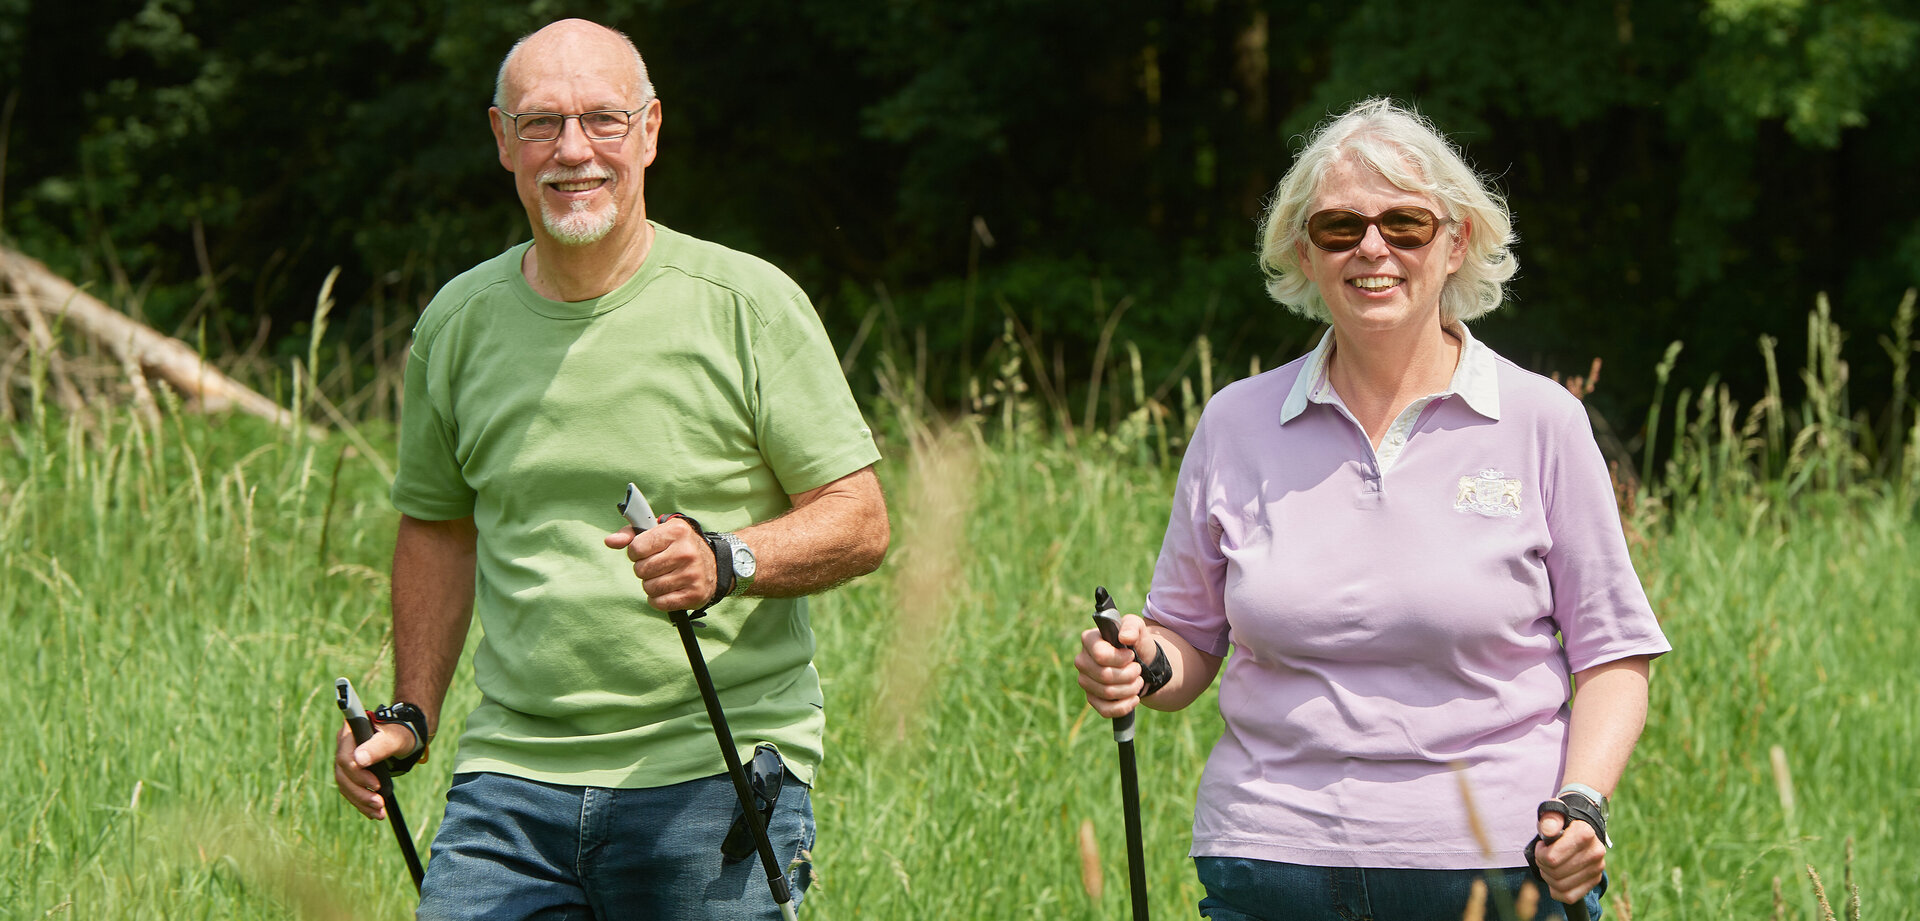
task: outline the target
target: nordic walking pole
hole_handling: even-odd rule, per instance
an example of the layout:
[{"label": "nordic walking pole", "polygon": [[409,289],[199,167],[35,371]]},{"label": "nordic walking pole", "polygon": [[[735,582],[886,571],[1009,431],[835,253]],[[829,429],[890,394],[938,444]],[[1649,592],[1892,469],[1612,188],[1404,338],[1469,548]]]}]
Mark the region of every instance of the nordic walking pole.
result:
[{"label": "nordic walking pole", "polygon": [[[785,921],[797,921],[787,879],[774,852],[767,829],[755,805],[751,788],[695,634],[693,621],[706,613],[704,608],[697,611],[671,611],[668,617],[678,631],[748,826],[752,832],[772,897]],[[619,511],[639,531],[646,531],[658,523],[640,490],[630,482],[625,500],[618,504]]]},{"label": "nordic walking pole", "polygon": [[[378,792],[386,807],[387,816],[408,867],[416,892],[421,888],[424,871],[395,794],[391,776],[384,763],[376,763],[369,768],[381,785]],[[341,677],[336,680],[337,702],[344,715],[357,746],[371,739],[374,731],[366,711],[348,679]]]},{"label": "nordic walking pole", "polygon": [[[1144,867],[1143,835],[1141,826],[1139,794],[1133,740],[1135,732],[1135,711],[1113,719],[1114,737],[1118,747],[1128,852],[1129,884],[1134,921],[1147,921],[1149,916]],[[1095,594],[1096,606],[1093,619],[1104,641],[1118,648],[1128,648],[1121,645],[1119,638],[1119,622],[1113,612],[1117,609],[1104,586],[1097,586]]]}]

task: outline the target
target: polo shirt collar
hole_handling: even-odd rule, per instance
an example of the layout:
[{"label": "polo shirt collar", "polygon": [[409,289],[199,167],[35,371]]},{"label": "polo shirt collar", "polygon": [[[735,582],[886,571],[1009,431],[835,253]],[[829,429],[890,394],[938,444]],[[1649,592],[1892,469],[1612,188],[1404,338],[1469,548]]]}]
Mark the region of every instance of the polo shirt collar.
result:
[{"label": "polo shirt collar", "polygon": [[[1433,397],[1459,396],[1471,410],[1491,420],[1498,421],[1500,408],[1495,357],[1493,351],[1474,337],[1464,324],[1457,321],[1446,327],[1461,339],[1462,351],[1448,388]],[[1306,361],[1281,407],[1280,422],[1284,425],[1304,412],[1309,403],[1335,403],[1338,399],[1327,378],[1327,367],[1334,350],[1335,336],[1329,327],[1317,345],[1306,357]]]}]

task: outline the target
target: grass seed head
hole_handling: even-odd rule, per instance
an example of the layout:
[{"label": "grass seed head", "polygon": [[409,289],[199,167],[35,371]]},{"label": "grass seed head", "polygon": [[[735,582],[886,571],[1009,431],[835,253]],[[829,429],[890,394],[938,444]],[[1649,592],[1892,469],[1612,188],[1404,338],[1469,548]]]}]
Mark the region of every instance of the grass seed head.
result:
[{"label": "grass seed head", "polygon": [[1104,880],[1097,841],[1091,819],[1083,819],[1078,830],[1078,849],[1080,860],[1082,886],[1092,902],[1099,903],[1104,892]]},{"label": "grass seed head", "polygon": [[1515,898],[1514,907],[1516,916],[1520,918],[1532,918],[1536,913],[1540,898],[1539,890],[1531,880],[1523,882]]},{"label": "grass seed head", "polygon": [[1484,878],[1476,878],[1472,881],[1467,903],[1462,916],[1463,921],[1484,921],[1486,904],[1488,897],[1488,888]]}]

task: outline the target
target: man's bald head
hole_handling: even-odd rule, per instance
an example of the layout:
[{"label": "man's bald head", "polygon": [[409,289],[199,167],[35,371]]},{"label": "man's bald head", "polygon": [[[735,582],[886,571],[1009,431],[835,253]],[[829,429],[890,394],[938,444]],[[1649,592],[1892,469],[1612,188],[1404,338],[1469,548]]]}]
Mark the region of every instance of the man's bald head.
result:
[{"label": "man's bald head", "polygon": [[631,57],[633,86],[639,99],[653,98],[655,94],[642,56],[629,37],[618,31],[584,19],[567,19],[554,22],[521,38],[510,50],[503,60],[497,75],[493,105],[509,112],[510,96],[520,88],[514,81],[515,64],[524,54],[545,56],[558,55],[563,60],[574,56],[571,52],[583,50],[604,50],[609,45],[617,46]]}]

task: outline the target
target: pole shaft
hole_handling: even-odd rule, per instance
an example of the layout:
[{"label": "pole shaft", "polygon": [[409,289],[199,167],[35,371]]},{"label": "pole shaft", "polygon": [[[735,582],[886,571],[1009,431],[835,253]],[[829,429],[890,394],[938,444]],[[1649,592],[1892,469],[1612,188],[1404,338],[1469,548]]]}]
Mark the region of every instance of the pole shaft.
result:
[{"label": "pole shaft", "polygon": [[1122,741],[1118,745],[1121,773],[1121,781],[1127,840],[1130,889],[1134,921],[1149,921],[1145,874],[1142,824],[1140,814],[1140,802],[1134,749],[1132,741]]},{"label": "pole shaft", "polygon": [[692,615],[685,611],[674,611],[669,616],[677,629],[687,653],[689,661],[747,823],[755,838],[756,845],[774,901],[781,907],[783,915],[791,916],[791,897],[785,876],[780,867],[767,831],[753,802],[753,794],[693,628]]},{"label": "pole shaft", "polygon": [[390,776],[383,783],[380,793],[388,811],[389,822],[401,850],[417,893],[423,885],[424,870],[400,807]]}]

